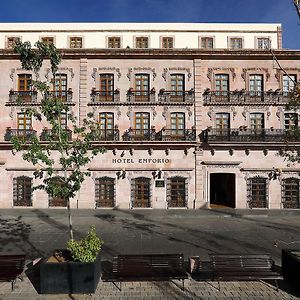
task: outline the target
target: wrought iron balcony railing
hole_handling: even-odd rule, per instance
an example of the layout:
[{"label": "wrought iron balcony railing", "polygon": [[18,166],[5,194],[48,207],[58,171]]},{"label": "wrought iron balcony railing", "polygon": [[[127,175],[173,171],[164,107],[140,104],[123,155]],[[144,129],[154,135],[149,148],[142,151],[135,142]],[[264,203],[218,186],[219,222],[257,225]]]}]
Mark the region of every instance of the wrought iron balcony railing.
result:
[{"label": "wrought iron balcony railing", "polygon": [[161,131],[157,133],[157,140],[166,141],[195,141],[196,139],[196,130],[194,129],[162,129]]},{"label": "wrought iron balcony railing", "polygon": [[159,91],[158,97],[158,101],[161,102],[170,102],[189,103],[193,103],[194,101],[195,96],[194,94],[194,90],[192,89],[188,91],[167,91],[163,89]]},{"label": "wrought iron balcony railing", "polygon": [[70,89],[66,91],[47,91],[49,92],[45,93],[45,96],[43,97],[48,98],[52,98],[60,100],[63,102],[70,103],[72,103],[73,97],[73,93],[71,89]]},{"label": "wrought iron balcony railing", "polygon": [[131,89],[127,91],[127,101],[130,102],[155,102],[155,91],[151,90],[152,91],[148,91],[132,90]]},{"label": "wrought iron balcony railing", "polygon": [[215,142],[276,142],[300,142],[300,134],[298,130],[272,129],[273,128],[267,129],[232,129],[234,128],[226,129],[209,128],[201,132],[200,137],[201,141],[206,143]]},{"label": "wrought iron balcony railing", "polygon": [[128,130],[124,132],[123,137],[123,141],[153,141],[157,139],[157,134],[155,131],[155,129],[135,129],[129,128]]},{"label": "wrought iron balcony railing", "polygon": [[37,101],[37,91],[15,91],[11,90],[9,93],[9,102],[16,103],[20,101],[22,103],[26,104],[32,103],[36,103]]},{"label": "wrought iron balcony railing", "polygon": [[93,140],[96,141],[119,141],[119,129],[99,129],[93,133],[94,135]]},{"label": "wrought iron balcony railing", "polygon": [[27,141],[28,140],[33,136],[36,136],[36,131],[32,129],[13,129],[9,127],[7,129],[6,127],[6,132],[4,138],[5,141],[10,141],[12,137],[18,137],[23,139],[24,137]]},{"label": "wrought iron balcony railing", "polygon": [[92,103],[103,102],[120,102],[120,95],[119,90],[111,91],[96,90],[92,90],[91,95],[91,101]]},{"label": "wrought iron balcony railing", "polygon": [[266,92],[261,91],[249,91],[247,92],[243,90],[239,91],[240,90],[232,91],[212,91],[208,90],[203,93],[204,101],[204,105],[228,105],[233,104],[237,105],[258,104],[275,105],[282,104],[286,104],[289,100],[289,94],[285,92],[275,91],[270,90]]},{"label": "wrought iron balcony railing", "polygon": [[[52,129],[46,129],[44,128],[41,133],[40,138],[41,142],[42,141],[57,140],[58,138],[58,136],[52,135],[51,130]],[[72,139],[72,131],[70,129],[66,129],[65,131],[67,135],[68,140],[71,141]]]}]

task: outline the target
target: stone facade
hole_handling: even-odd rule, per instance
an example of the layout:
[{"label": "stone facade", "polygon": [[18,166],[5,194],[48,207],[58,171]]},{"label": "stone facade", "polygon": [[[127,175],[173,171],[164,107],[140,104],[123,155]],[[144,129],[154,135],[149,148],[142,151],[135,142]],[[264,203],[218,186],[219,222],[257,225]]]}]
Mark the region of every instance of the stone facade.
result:
[{"label": "stone facade", "polygon": [[[62,48],[63,60],[58,71],[62,88],[73,112],[81,123],[88,112],[92,112],[96,120],[103,122],[104,130],[95,144],[104,146],[108,152],[97,157],[88,167],[92,176],[86,180],[80,192],[71,203],[74,208],[114,207],[121,208],[186,208],[195,209],[217,205],[239,208],[299,208],[299,165],[289,165],[278,154],[286,145],[288,117],[285,107],[287,100],[287,89],[291,88],[292,82],[279,67],[268,49],[256,49],[260,38],[269,38],[274,52],[281,65],[292,78],[298,81],[300,74],[300,51],[281,50],[281,27],[277,24],[228,24],[222,28],[216,24],[161,25],[149,24],[124,25],[122,30],[118,24],[64,24],[61,28],[56,24],[49,28],[44,24],[5,25],[0,23],[0,69],[2,73],[0,84],[1,107],[0,114],[0,172],[3,179],[0,189],[1,208],[25,206],[40,208],[56,207],[46,194],[40,191],[34,191],[29,202],[18,201],[22,198],[22,182],[15,179],[25,176],[34,186],[39,181],[32,176],[34,168],[23,161],[20,155],[12,156],[9,134],[19,134],[23,122],[20,118],[21,107],[14,102],[14,96],[20,94],[20,78],[29,77],[51,82],[49,66],[45,65],[37,75],[22,69],[16,55],[9,49],[5,49],[5,39],[10,36],[20,37],[24,41],[28,39],[32,42],[45,36],[51,36],[58,48]],[[118,36],[122,42],[119,49],[106,49],[107,37]],[[148,49],[134,49],[137,36],[149,36]],[[202,36],[214,37],[212,49],[198,49]],[[81,36],[82,49],[68,49],[68,42],[72,36]],[[226,49],[231,37],[242,38],[242,49]],[[34,129],[38,136],[48,125],[33,120],[28,129]],[[160,37],[172,37],[173,48],[165,50],[160,42]],[[38,105],[41,97],[28,90],[30,98],[26,105]],[[269,179],[272,172],[279,172],[279,177],[275,180]],[[131,40],[130,49],[124,46]]]}]

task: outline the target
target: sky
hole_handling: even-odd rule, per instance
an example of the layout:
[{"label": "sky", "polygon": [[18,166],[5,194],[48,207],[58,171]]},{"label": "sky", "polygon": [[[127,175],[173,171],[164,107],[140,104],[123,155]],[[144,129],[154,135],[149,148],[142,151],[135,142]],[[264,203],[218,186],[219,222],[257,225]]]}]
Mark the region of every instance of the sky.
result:
[{"label": "sky", "polygon": [[300,49],[300,20],[297,14],[292,0],[252,0],[248,1],[240,0],[104,0],[28,0],[24,1],[18,0],[1,1],[0,22],[177,22],[210,23],[281,23],[283,30],[283,48]]}]

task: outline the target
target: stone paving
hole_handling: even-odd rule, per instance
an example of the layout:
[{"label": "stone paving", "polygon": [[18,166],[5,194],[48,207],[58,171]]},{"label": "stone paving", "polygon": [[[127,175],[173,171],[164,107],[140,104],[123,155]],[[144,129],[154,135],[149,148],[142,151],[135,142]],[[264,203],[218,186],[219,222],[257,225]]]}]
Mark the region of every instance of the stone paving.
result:
[{"label": "stone paving", "polygon": [[[103,237],[105,244],[103,251],[103,260],[109,260],[117,254],[136,253],[184,253],[186,261],[190,255],[199,255],[205,258],[208,253],[270,253],[279,268],[281,264],[281,247],[275,248],[272,243],[276,239],[289,242],[300,240],[300,211],[259,211],[219,210],[179,211],[130,210],[126,211],[112,210],[73,210],[73,216],[75,237],[82,237],[91,225],[95,225],[98,233]],[[279,291],[277,292],[273,282],[221,282],[221,288],[219,292],[217,282],[201,282],[190,279],[185,281],[185,291],[181,291],[181,283],[177,281],[171,282],[146,282],[122,283],[122,292],[111,283],[100,282],[95,295],[39,295],[35,289],[29,278],[25,277],[23,282],[18,281],[13,292],[10,283],[0,283],[0,300],[37,299],[140,299],[242,299],[251,300],[268,299],[272,300],[295,299],[300,299],[300,291],[296,291],[283,281],[279,282]],[[0,253],[27,253],[28,264],[34,259],[47,256],[53,249],[63,247],[68,240],[66,210],[5,210],[1,209],[0,214]]]}]

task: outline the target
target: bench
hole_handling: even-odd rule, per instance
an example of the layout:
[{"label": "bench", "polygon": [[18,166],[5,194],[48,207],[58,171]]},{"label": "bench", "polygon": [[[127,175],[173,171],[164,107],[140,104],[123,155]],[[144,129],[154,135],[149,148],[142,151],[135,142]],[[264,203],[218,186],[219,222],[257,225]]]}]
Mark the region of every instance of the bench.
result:
[{"label": "bench", "polygon": [[24,270],[25,264],[25,260],[26,256],[24,255],[0,255],[0,281],[11,281],[13,291],[15,283],[17,279],[18,278],[22,280],[23,280],[22,276],[21,276]]},{"label": "bench", "polygon": [[119,255],[113,259],[112,270],[112,276],[107,278],[106,276],[102,277],[102,281],[120,282],[120,291],[121,289],[121,282],[126,281],[166,281],[174,279],[178,280],[182,280],[183,288],[184,291],[184,279],[189,278],[185,270],[184,261],[184,254],[151,254],[149,255]]},{"label": "bench", "polygon": [[275,280],[276,287],[278,292],[278,287],[277,280],[283,278],[281,274],[276,271],[274,262],[270,256],[266,254],[244,254],[240,255],[224,254],[210,254],[210,264],[212,271],[212,280],[223,281],[235,281],[270,280]]}]

